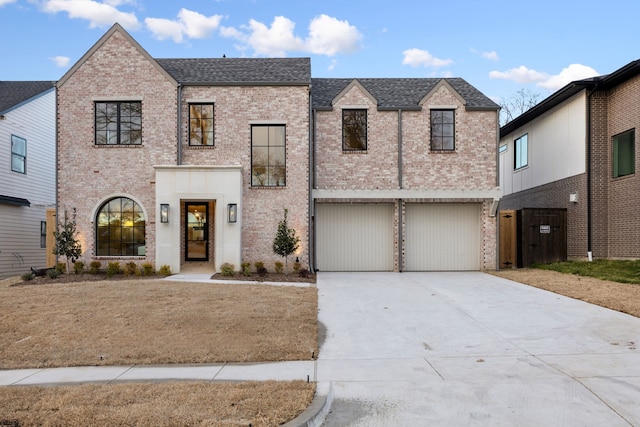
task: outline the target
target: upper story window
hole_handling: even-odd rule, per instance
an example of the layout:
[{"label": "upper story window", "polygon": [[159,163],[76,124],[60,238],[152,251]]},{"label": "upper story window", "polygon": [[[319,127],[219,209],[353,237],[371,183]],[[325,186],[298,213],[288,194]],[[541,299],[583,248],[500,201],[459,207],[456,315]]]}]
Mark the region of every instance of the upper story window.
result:
[{"label": "upper story window", "polygon": [[514,142],[514,169],[519,169],[524,167],[528,165],[528,134],[525,134],[518,138]]},{"label": "upper story window", "polygon": [[286,185],[286,163],[285,158],[286,138],[285,125],[251,125],[251,185],[255,187],[280,187]]},{"label": "upper story window", "polygon": [[127,101],[123,102],[95,102],[95,145],[140,145],[142,142],[142,103],[139,101]]},{"label": "upper story window", "polygon": [[455,110],[443,110],[435,109],[430,111],[431,135],[431,151],[451,151],[455,150]]},{"label": "upper story window", "polygon": [[342,147],[344,151],[362,151],[367,150],[367,109],[344,109],[342,112],[342,132],[343,140]]},{"label": "upper story window", "polygon": [[508,144],[504,144],[499,146],[499,154],[501,154],[507,151],[508,147]]},{"label": "upper story window", "polygon": [[214,146],[214,105],[211,103],[203,103],[201,104],[189,104],[189,145],[194,146]]},{"label": "upper story window", "polygon": [[11,170],[15,172],[26,174],[26,155],[27,143],[26,139],[13,135],[11,135]]},{"label": "upper story window", "polygon": [[612,140],[613,144],[613,176],[614,178],[636,173],[635,172],[635,129],[632,129],[614,136]]}]

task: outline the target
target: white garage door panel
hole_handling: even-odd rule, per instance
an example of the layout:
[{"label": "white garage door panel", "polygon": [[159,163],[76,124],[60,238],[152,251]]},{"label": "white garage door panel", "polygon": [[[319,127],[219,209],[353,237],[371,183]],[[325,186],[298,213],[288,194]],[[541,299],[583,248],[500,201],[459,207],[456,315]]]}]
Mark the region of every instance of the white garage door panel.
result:
[{"label": "white garage door panel", "polygon": [[481,258],[481,205],[477,204],[406,204],[406,236],[405,265],[407,271],[440,271],[479,270]]},{"label": "white garage door panel", "polygon": [[393,224],[394,206],[390,204],[318,204],[316,210],[316,232],[317,268],[321,271],[393,271]]}]

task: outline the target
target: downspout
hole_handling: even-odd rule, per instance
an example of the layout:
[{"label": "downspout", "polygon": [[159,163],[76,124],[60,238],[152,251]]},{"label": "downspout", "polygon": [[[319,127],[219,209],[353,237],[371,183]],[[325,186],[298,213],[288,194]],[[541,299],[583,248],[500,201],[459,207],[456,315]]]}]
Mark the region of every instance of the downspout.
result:
[{"label": "downspout", "polygon": [[314,220],[313,220],[315,213],[315,201],[313,198],[313,191],[315,180],[315,118],[315,112],[312,107],[311,84],[309,87],[309,128],[308,132],[309,148],[309,156],[308,163],[309,165],[308,176],[308,240],[309,244],[308,249],[309,254],[308,261],[309,272],[315,272],[315,235]]},{"label": "downspout", "polygon": [[[398,198],[397,202],[398,204],[398,271],[403,272],[403,217],[404,219],[403,210],[403,202],[402,198]],[[398,109],[398,177],[399,189],[403,190],[403,161],[402,138],[402,109]]]},{"label": "downspout", "polygon": [[178,82],[177,101],[177,125],[178,123],[177,130],[177,164],[178,166],[182,165],[182,159],[181,138],[182,130],[181,109],[182,85]]},{"label": "downspout", "polygon": [[[58,107],[59,103],[58,96],[59,98],[58,87],[56,83],[55,90],[55,118],[56,116],[55,125],[55,181],[56,185],[55,198],[55,218],[54,231],[58,231],[59,205],[59,176],[58,172],[59,168],[59,126]],[[55,266],[57,266],[59,261],[59,255],[55,253]],[[52,231],[46,230],[50,233]]]},{"label": "downspout", "polygon": [[587,172],[587,191],[587,253],[588,261],[591,262],[593,258],[592,245],[592,167],[592,96],[598,85],[596,84],[592,90],[587,92]]}]

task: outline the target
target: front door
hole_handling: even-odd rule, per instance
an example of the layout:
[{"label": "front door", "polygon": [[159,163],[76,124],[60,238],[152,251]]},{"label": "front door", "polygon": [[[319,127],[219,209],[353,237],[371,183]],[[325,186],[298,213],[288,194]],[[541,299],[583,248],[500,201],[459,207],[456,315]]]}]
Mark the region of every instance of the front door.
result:
[{"label": "front door", "polygon": [[188,261],[208,261],[209,257],[209,250],[208,246],[209,238],[208,234],[209,224],[209,207],[208,203],[189,202],[191,203],[185,203],[185,248],[185,259]]}]

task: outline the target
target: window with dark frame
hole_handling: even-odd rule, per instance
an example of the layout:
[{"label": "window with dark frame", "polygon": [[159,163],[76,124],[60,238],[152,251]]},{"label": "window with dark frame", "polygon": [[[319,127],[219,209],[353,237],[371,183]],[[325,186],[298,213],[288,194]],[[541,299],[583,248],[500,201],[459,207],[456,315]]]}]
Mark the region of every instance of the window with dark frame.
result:
[{"label": "window with dark frame", "polygon": [[189,105],[189,145],[194,146],[214,146],[214,104],[210,103],[194,103]]},{"label": "window with dark frame", "polygon": [[615,178],[633,174],[635,173],[635,128],[616,135],[612,137],[613,151],[612,155],[613,163],[613,177]]},{"label": "window with dark frame", "polygon": [[431,149],[433,151],[451,151],[455,150],[455,110],[446,110],[434,109],[430,111]]},{"label": "window with dark frame", "polygon": [[343,142],[342,147],[343,151],[363,151],[367,150],[367,109],[344,109],[342,112],[342,130]]},{"label": "window with dark frame", "polygon": [[528,165],[528,134],[525,134],[515,140],[514,141],[514,169],[516,170],[524,167]]},{"label": "window with dark frame", "polygon": [[285,125],[251,125],[251,185],[254,187],[282,187],[286,185],[286,129]]},{"label": "window with dark frame", "polygon": [[119,101],[115,102],[95,102],[95,145],[138,145],[142,144],[142,103],[139,101]]},{"label": "window with dark frame", "polygon": [[46,230],[46,221],[41,221],[40,224],[40,248],[46,248],[46,239],[47,235]]},{"label": "window with dark frame", "polygon": [[141,207],[132,199],[124,197],[118,197],[107,201],[98,210],[96,218],[96,256],[138,256],[145,253],[145,218]]},{"label": "window with dark frame", "polygon": [[26,157],[27,143],[26,139],[13,135],[11,135],[11,171],[26,174]]}]

